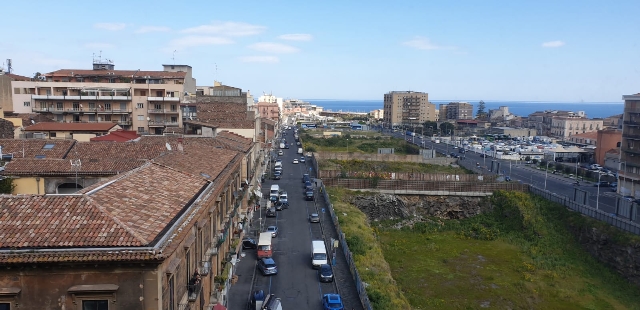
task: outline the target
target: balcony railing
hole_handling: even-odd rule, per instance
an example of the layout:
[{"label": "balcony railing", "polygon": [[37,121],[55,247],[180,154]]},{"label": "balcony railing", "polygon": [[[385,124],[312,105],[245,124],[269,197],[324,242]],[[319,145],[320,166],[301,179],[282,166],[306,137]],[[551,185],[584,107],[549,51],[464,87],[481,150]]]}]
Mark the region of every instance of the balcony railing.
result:
[{"label": "balcony railing", "polygon": [[632,132],[629,132],[625,133],[621,136],[624,138],[636,140],[640,140],[640,133]]},{"label": "balcony railing", "polygon": [[204,260],[200,262],[200,264],[198,268],[198,273],[203,276],[204,276],[208,275],[211,270],[211,267],[210,256],[206,255],[204,258]]},{"label": "balcony railing", "polygon": [[149,126],[167,126],[171,127],[172,126],[176,127],[180,125],[179,124],[177,121],[161,120],[151,120],[148,122]]},{"label": "balcony railing", "polygon": [[162,113],[160,114],[169,113],[177,114],[180,112],[176,109],[150,109],[149,108],[148,113]]},{"label": "balcony railing", "polygon": [[74,96],[64,95],[32,95],[32,99],[37,100],[109,100],[113,101],[124,100],[131,101],[131,95],[111,95],[107,96],[101,95],[78,95]]},{"label": "balcony railing", "polygon": [[192,284],[187,285],[188,293],[188,300],[192,302],[197,300],[198,297],[201,292],[202,288],[202,283],[200,280],[199,282]]},{"label": "balcony railing", "polygon": [[180,100],[180,98],[178,97],[147,97],[147,100],[150,101],[164,101],[179,102]]},{"label": "balcony railing", "polygon": [[186,302],[188,303],[179,303],[178,306],[178,308],[176,309],[181,310],[190,310],[191,308],[190,303]]},{"label": "balcony railing", "polygon": [[130,109],[124,109],[102,108],[67,108],[47,107],[49,108],[43,107],[34,107],[31,109],[35,112],[39,112],[62,113],[130,113],[133,111]]}]

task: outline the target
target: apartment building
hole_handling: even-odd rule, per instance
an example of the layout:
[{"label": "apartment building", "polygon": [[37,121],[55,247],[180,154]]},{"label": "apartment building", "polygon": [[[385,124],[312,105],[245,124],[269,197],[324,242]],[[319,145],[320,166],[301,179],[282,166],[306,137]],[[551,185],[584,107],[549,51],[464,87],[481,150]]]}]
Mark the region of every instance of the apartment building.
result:
[{"label": "apartment building", "polygon": [[163,65],[163,71],[116,70],[112,61],[94,60],[92,69],[64,69],[44,74],[39,80],[27,81],[12,81],[13,110],[17,113],[40,113],[58,122],[77,123],[100,123],[105,122],[117,124],[126,130],[134,130],[140,133],[151,134],[161,134],[168,128],[182,128],[182,121],[180,104],[184,96],[195,93],[195,80],[192,76],[192,68],[187,65]]},{"label": "apartment building", "polygon": [[[377,109],[372,111],[368,114],[370,115],[372,119],[376,120],[383,119],[384,117],[384,109]],[[436,114],[437,116],[437,113],[433,113]]]},{"label": "apartment building", "polygon": [[428,101],[428,93],[409,91],[392,91],[384,95],[383,119],[384,125],[389,128],[405,125],[412,126],[422,125],[426,121],[436,121],[435,105]]},{"label": "apartment building", "polygon": [[633,95],[627,95],[623,96],[624,104],[622,128],[622,138],[620,150],[620,165],[618,173],[618,192],[622,195],[628,195],[640,198],[640,114],[640,93]]},{"label": "apartment building", "polygon": [[[14,110],[13,105],[13,90],[11,85],[13,81],[31,81],[31,78],[26,77],[10,73],[0,69],[0,112],[11,112]],[[23,105],[30,105],[30,103],[23,102]]]},{"label": "apartment building", "polygon": [[523,122],[523,127],[531,128],[535,128],[540,136],[552,136],[552,120],[556,118],[561,117],[579,119],[586,119],[586,115],[584,111],[579,111],[575,112],[571,111],[549,110],[544,111],[537,111],[529,115]]},{"label": "apartment building", "polygon": [[281,118],[281,114],[280,109],[277,103],[267,102],[258,102],[253,109],[259,112],[260,117],[268,119],[271,119],[277,122],[279,122]]},{"label": "apartment building", "polygon": [[473,119],[473,105],[466,102],[451,102],[447,104],[441,104],[439,107],[439,121],[456,120]]},{"label": "apartment building", "polygon": [[556,137],[564,139],[568,139],[572,135],[598,131],[603,129],[603,119],[589,119],[585,118],[565,117],[555,117],[551,119],[551,134]]}]

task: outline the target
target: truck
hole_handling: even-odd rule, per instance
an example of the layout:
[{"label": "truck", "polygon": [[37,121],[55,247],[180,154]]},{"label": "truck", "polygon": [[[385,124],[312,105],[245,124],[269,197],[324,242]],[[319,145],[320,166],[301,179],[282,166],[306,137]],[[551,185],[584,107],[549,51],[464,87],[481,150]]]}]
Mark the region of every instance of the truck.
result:
[{"label": "truck", "polygon": [[312,261],[312,267],[316,269],[320,267],[320,265],[325,264],[327,264],[327,253],[325,245],[323,240],[313,240],[312,243],[312,251],[311,255]]},{"label": "truck", "polygon": [[258,244],[257,250],[257,254],[258,258],[268,258],[272,257],[272,249],[273,251],[272,244],[272,233],[270,232],[264,232],[260,234]]}]

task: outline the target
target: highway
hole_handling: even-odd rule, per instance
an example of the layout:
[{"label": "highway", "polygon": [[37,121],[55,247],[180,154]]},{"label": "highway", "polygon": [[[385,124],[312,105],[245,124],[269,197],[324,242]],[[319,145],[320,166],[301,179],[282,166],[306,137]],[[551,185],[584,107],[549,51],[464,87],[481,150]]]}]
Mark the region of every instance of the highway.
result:
[{"label": "highway", "polygon": [[[500,173],[511,177],[512,181],[519,181],[523,183],[531,184],[539,188],[546,189],[556,194],[569,197],[572,201],[576,191],[588,192],[589,201],[589,205],[595,208],[596,206],[601,210],[608,213],[616,213],[616,200],[619,196],[613,191],[611,187],[604,186],[599,189],[599,199],[598,196],[598,187],[591,182],[580,182],[579,186],[574,185],[575,180],[570,178],[552,174],[550,172],[545,175],[545,171],[536,169],[534,165],[526,164],[522,161],[502,160],[490,157],[483,158],[481,153],[477,153],[473,151],[468,151],[464,154],[460,154],[455,146],[442,143],[434,143],[428,138],[424,138],[424,148],[429,149],[434,149],[439,153],[445,155],[455,153],[466,157],[459,160],[459,164],[464,167],[473,171],[484,174],[491,174],[492,161],[495,167],[499,162],[500,168]],[[417,134],[415,137],[407,136],[402,132],[388,133],[395,137],[407,140],[411,143],[421,146],[423,141]],[[477,167],[478,162],[481,167]]]}]

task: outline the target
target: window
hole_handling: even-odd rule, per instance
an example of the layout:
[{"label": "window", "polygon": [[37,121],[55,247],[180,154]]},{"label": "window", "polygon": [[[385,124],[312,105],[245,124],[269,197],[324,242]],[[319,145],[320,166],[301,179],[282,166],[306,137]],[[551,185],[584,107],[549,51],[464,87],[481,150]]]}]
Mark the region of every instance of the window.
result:
[{"label": "window", "polygon": [[147,95],[146,91],[141,91],[140,94],[142,96],[147,96]]},{"label": "window", "polygon": [[137,108],[140,109],[144,108],[144,103],[137,103]]},{"label": "window", "polygon": [[96,120],[96,116],[94,115],[88,115],[89,120],[88,118],[88,120],[91,122],[95,122]]},{"label": "window", "polygon": [[50,134],[50,138],[55,138],[57,135],[57,133],[55,132],[51,132]]},{"label": "window", "polygon": [[82,303],[82,310],[108,310],[108,300],[83,300]]},{"label": "window", "polygon": [[144,119],[144,115],[138,115],[137,118],[138,121],[143,121]]},{"label": "window", "polygon": [[84,82],[84,78],[76,78],[76,82]]},{"label": "window", "polygon": [[35,158],[38,159],[45,159],[46,157],[46,155],[35,155]]},{"label": "window", "polygon": [[14,88],[14,94],[20,94],[20,88]]},{"label": "window", "polygon": [[109,115],[104,115],[104,119],[105,121],[109,121],[113,120],[110,118],[113,116]]},{"label": "window", "polygon": [[185,274],[186,278],[184,282],[187,283],[189,283],[191,272],[191,253],[190,249],[187,249],[185,254],[186,264],[186,272]]},{"label": "window", "polygon": [[48,150],[52,149],[55,145],[56,144],[50,143],[46,143],[43,147],[43,149]]},{"label": "window", "polygon": [[138,130],[136,130],[140,133],[142,133],[146,130],[145,129],[144,127],[138,127]]},{"label": "window", "polygon": [[162,105],[160,104],[155,104],[154,107],[155,110],[162,110]]},{"label": "window", "polygon": [[1,303],[0,304],[0,310],[9,310],[11,309],[11,305],[12,304],[3,302]]},{"label": "window", "polygon": [[169,275],[168,274],[168,278],[169,298],[169,310],[174,310],[175,308],[175,286],[173,274]]}]

